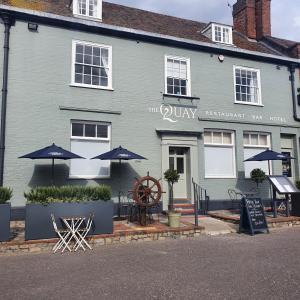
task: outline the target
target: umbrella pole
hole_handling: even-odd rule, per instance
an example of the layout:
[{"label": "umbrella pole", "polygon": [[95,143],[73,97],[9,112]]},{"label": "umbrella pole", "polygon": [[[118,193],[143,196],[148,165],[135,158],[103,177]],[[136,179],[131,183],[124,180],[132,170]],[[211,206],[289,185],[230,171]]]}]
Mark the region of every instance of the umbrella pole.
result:
[{"label": "umbrella pole", "polygon": [[[118,193],[118,217],[120,220],[121,216],[121,176],[120,176],[119,192]],[[121,160],[120,158],[119,161],[120,175],[121,175]]]},{"label": "umbrella pole", "polygon": [[52,158],[52,185],[54,185],[54,158]]}]

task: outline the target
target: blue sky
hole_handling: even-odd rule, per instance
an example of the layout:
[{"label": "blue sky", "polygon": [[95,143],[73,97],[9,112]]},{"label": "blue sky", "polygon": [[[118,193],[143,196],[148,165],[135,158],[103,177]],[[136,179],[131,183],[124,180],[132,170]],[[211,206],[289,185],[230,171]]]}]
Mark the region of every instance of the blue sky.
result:
[{"label": "blue sky", "polygon": [[[227,4],[228,2],[232,4],[235,3],[235,0],[106,0],[106,1],[125,5],[153,11],[176,16],[205,22],[214,21],[230,24],[232,23],[231,9]],[[300,41],[300,0],[272,0],[271,4],[272,6],[272,32],[273,36]]]}]

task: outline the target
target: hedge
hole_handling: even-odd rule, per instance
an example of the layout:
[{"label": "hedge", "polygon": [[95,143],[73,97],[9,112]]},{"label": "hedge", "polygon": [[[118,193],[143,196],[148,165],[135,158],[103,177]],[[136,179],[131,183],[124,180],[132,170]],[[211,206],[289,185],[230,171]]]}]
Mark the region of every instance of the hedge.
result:
[{"label": "hedge", "polygon": [[105,185],[101,185],[93,187],[79,186],[71,186],[64,186],[58,187],[54,186],[46,187],[39,187],[32,189],[27,193],[23,193],[28,203],[36,203],[47,204],[57,202],[74,202],[97,201],[101,200],[103,201],[107,201],[111,199],[111,188]]}]

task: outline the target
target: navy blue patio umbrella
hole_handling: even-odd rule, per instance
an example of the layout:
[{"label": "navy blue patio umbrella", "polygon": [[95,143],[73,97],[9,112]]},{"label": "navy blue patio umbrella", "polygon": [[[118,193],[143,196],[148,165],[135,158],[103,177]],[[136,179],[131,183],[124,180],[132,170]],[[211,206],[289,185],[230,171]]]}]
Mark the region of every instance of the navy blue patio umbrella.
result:
[{"label": "navy blue patio umbrella", "polygon": [[244,162],[251,161],[268,161],[268,170],[270,176],[270,161],[274,161],[279,160],[284,161],[282,160],[295,159],[293,157],[280,153],[270,150],[266,150],[245,160],[244,161]]},{"label": "navy blue patio umbrella", "polygon": [[84,157],[82,157],[76,154],[57,146],[53,143],[52,145],[46,147],[30,153],[22,156],[18,158],[27,158],[35,160],[36,159],[52,159],[52,184],[54,184],[54,160],[57,159],[63,160],[76,159],[84,159]]},{"label": "navy blue patio umbrella", "polygon": [[[110,160],[119,160],[120,167],[121,165],[121,161],[124,160],[144,160],[148,158],[146,158],[119,146],[119,147],[114,149],[110,151],[97,156],[91,159]],[[120,190],[118,194],[118,218],[120,218],[121,214],[121,180],[120,183]]]}]

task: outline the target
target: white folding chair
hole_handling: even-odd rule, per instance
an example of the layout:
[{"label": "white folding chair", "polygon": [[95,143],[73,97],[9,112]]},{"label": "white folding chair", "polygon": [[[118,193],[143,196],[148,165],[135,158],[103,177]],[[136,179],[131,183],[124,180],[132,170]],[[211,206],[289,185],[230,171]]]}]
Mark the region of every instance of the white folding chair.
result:
[{"label": "white folding chair", "polygon": [[94,218],[94,214],[92,212],[89,216],[88,221],[87,219],[86,226],[83,228],[79,228],[77,232],[78,238],[79,236],[79,241],[77,241],[75,247],[74,246],[75,251],[77,251],[79,247],[83,247],[83,242],[91,251],[92,249],[92,248],[88,243],[86,240],[86,237],[90,230],[92,226]]},{"label": "white folding chair", "polygon": [[69,237],[70,233],[70,231],[69,230],[61,229],[58,228],[55,218],[53,214],[51,214],[51,218],[54,229],[59,238],[59,240],[55,245],[53,248],[53,252],[55,253],[63,246],[65,246],[64,249],[67,248],[71,253],[71,249],[68,245],[67,238]]}]

